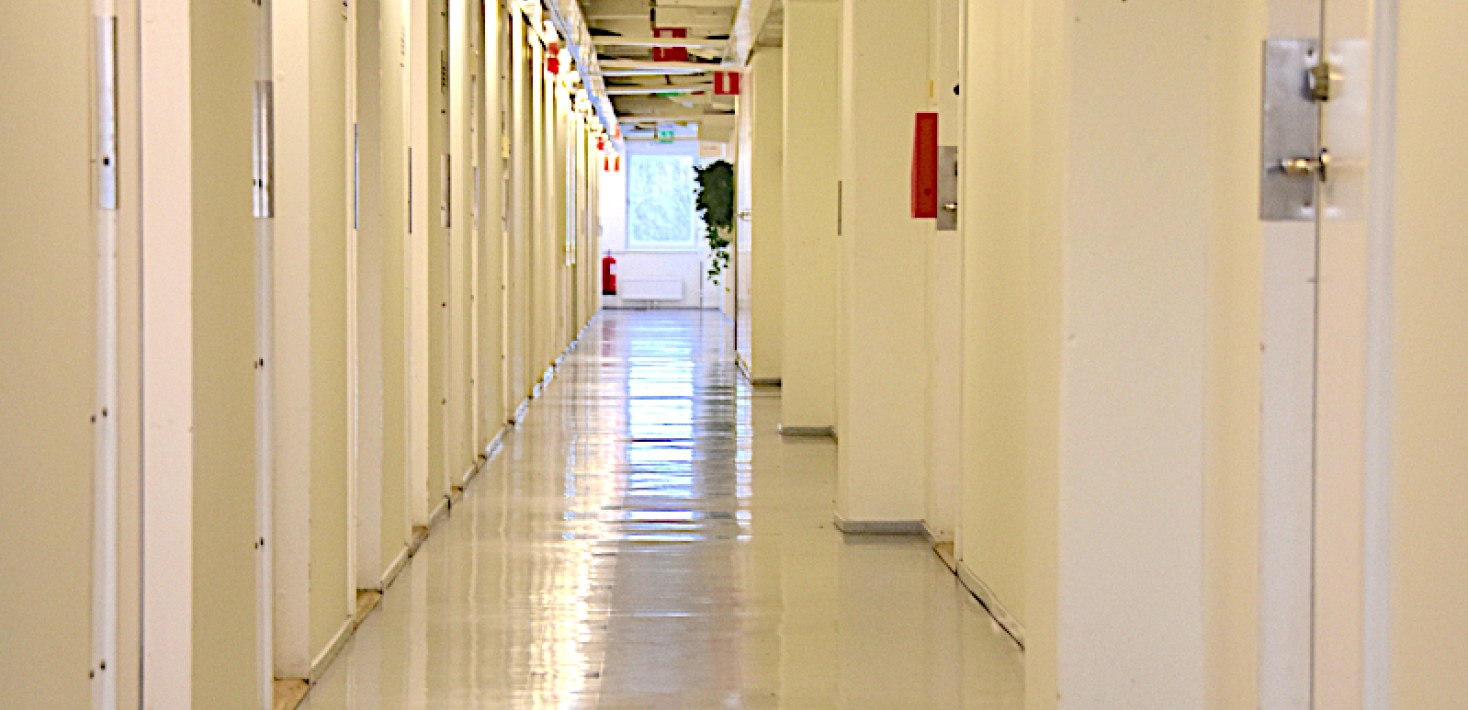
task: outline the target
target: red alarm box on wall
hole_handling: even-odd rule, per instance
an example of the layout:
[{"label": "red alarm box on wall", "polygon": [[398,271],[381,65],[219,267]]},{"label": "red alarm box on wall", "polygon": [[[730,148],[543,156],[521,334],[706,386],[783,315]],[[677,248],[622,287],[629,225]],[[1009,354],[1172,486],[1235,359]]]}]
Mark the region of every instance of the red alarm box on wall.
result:
[{"label": "red alarm box on wall", "polygon": [[937,190],[938,170],[938,113],[917,113],[915,122],[911,185],[911,197],[912,217],[916,219],[935,219],[938,215],[938,195]]}]

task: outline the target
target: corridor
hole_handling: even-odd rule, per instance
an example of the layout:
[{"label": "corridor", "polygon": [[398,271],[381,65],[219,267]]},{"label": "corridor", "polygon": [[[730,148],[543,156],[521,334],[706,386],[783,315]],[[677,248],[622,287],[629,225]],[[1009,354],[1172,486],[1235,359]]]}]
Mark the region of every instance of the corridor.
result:
[{"label": "corridor", "polygon": [[750,387],[737,373],[725,316],[713,311],[604,311],[585,331],[548,386],[440,527],[411,561],[301,706],[310,710],[337,708],[603,707],[608,708],[1006,708],[1022,704],[1021,653],[920,537],[843,537],[831,523],[836,471],[835,444],[828,439],[783,439],[778,435],[779,391]]},{"label": "corridor", "polygon": [[360,0],[7,0],[0,55],[0,355],[0,639],[0,710],[363,710],[495,708],[1203,710],[1465,710],[1468,695],[1468,146],[1467,3],[1463,0]]}]

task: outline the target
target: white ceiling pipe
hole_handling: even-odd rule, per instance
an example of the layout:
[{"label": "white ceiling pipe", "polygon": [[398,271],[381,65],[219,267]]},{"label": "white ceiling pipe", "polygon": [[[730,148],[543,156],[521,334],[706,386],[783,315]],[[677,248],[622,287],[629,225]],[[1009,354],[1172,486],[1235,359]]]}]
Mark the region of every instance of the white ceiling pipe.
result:
[{"label": "white ceiling pipe", "polygon": [[657,0],[659,10],[702,9],[714,9],[730,11],[738,4],[738,0]]},{"label": "white ceiling pipe", "polygon": [[603,59],[599,62],[603,68],[609,70],[637,69],[654,70],[674,69],[692,71],[718,71],[728,69],[720,64],[693,62],[663,62],[643,60],[615,59]]},{"label": "white ceiling pipe", "polygon": [[[645,132],[633,133],[629,132],[624,135],[624,140],[630,142],[666,142],[668,139],[658,139],[655,135]],[[683,141],[694,142],[704,140],[696,136],[673,136],[672,141]]]},{"label": "white ceiling pipe", "polygon": [[635,69],[603,70],[601,73],[603,77],[644,77],[667,76],[693,76],[719,70],[719,66],[715,65],[706,70],[695,70],[671,68],[663,69]]},{"label": "white ceiling pipe", "polygon": [[621,124],[664,122],[695,122],[705,119],[718,117],[722,114],[686,113],[678,114],[671,113],[667,114],[620,115],[618,119]]},{"label": "white ceiling pipe", "polygon": [[682,94],[712,91],[712,84],[700,84],[692,86],[637,87],[612,87],[607,89],[608,94],[614,96],[640,96],[673,93]]},{"label": "white ceiling pipe", "polygon": [[719,50],[725,48],[727,40],[674,39],[670,38],[636,37],[619,37],[597,36],[592,38],[594,44],[599,47],[607,46],[626,47],[660,47]]}]

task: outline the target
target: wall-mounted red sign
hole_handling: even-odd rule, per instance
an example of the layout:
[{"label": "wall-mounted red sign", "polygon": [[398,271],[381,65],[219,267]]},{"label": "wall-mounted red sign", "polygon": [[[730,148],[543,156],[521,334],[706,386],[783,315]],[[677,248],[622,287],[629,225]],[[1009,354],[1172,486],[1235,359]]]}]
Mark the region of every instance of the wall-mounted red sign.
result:
[{"label": "wall-mounted red sign", "polygon": [[917,113],[915,118],[914,145],[912,163],[911,191],[912,217],[919,219],[935,219],[938,215],[937,175],[938,153],[938,113]]},{"label": "wall-mounted red sign", "polygon": [[740,94],[740,73],[736,72],[715,71],[713,79],[714,83],[714,95],[719,96],[731,96]]},{"label": "wall-mounted red sign", "polygon": [[[687,47],[653,47],[653,59],[660,62],[689,61],[689,53]],[[654,38],[665,39],[687,39],[687,28],[654,28]]]}]

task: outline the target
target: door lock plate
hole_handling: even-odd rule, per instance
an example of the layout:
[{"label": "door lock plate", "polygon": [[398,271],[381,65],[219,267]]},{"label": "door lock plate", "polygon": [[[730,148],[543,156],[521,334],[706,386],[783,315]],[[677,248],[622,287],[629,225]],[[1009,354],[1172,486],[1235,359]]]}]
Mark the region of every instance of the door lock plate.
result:
[{"label": "door lock plate", "polygon": [[1325,156],[1318,145],[1320,138],[1320,101],[1316,96],[1321,84],[1315,78],[1315,67],[1327,66],[1325,88],[1328,93],[1334,78],[1320,51],[1320,43],[1315,39],[1268,40],[1264,47],[1260,218],[1269,221],[1313,221],[1316,217],[1318,176],[1324,176],[1326,163],[1317,163],[1315,156]]},{"label": "door lock plate", "polygon": [[936,231],[957,231],[958,224],[958,148],[954,146],[939,146],[937,176],[937,197],[941,208],[936,215]]}]

